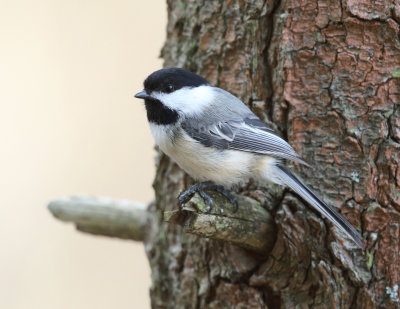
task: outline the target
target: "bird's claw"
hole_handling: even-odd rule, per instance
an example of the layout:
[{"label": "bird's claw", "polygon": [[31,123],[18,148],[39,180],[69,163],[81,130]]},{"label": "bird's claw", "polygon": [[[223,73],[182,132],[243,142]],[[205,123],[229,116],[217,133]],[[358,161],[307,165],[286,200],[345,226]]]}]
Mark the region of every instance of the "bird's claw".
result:
[{"label": "bird's claw", "polygon": [[179,208],[182,209],[183,205],[189,201],[197,191],[208,207],[206,211],[207,213],[211,212],[214,206],[212,198],[203,189],[208,189],[220,192],[223,195],[235,206],[234,212],[236,212],[239,206],[236,197],[233,195],[221,185],[217,185],[211,182],[202,182],[194,185],[189,188],[183,192],[179,195],[178,200]]}]

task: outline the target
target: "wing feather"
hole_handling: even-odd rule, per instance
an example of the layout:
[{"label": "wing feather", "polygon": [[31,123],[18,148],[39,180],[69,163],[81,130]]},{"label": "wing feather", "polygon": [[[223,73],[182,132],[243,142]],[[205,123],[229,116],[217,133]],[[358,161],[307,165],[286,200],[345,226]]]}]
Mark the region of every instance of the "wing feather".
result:
[{"label": "wing feather", "polygon": [[278,134],[260,120],[253,115],[242,120],[236,120],[214,124],[207,127],[201,127],[198,123],[193,120],[187,120],[182,123],[182,126],[188,135],[199,142],[208,147],[214,147],[220,149],[230,149],[269,155],[279,158],[287,159],[305,164],[307,164],[294,150],[287,142],[277,135]]}]

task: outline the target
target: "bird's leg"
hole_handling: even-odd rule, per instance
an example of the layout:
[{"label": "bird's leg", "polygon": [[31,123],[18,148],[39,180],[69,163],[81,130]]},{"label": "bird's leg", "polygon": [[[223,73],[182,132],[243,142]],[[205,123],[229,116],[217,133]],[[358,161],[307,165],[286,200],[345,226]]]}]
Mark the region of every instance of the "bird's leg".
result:
[{"label": "bird's leg", "polygon": [[208,189],[220,192],[223,195],[233,204],[235,205],[235,213],[238,208],[238,202],[236,198],[227,190],[223,186],[214,184],[213,182],[209,181],[197,183],[179,195],[178,200],[179,206],[181,207],[190,200],[195,193],[198,192],[200,196],[201,196],[208,207],[207,212],[210,212],[213,208],[213,199],[203,190]]},{"label": "bird's leg", "polygon": [[213,202],[211,197],[203,190],[214,183],[208,182],[201,182],[195,184],[186,190],[181,193],[178,198],[178,203],[180,207],[180,208],[191,199],[196,192],[200,193],[199,194],[203,199],[208,207],[208,208],[207,212],[211,211],[213,207]]}]

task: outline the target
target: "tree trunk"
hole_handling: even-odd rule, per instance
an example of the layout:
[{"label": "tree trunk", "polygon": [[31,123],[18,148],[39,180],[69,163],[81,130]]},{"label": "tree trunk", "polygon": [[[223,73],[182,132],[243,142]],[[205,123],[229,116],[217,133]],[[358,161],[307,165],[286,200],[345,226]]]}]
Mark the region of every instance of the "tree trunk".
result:
[{"label": "tree trunk", "polygon": [[289,190],[252,183],[239,190],[241,194],[261,203],[271,215],[276,227],[270,248],[262,253],[242,248],[228,242],[203,238],[185,233],[180,225],[164,222],[164,212],[177,209],[177,195],[192,182],[176,164],[160,153],[155,181],[156,203],[149,208],[151,217],[145,245],[152,270],[152,308],[399,308],[400,262],[400,51],[399,35],[400,4],[393,0],[371,1],[334,0],[240,1],[220,1],[168,0],[167,38],[162,54],[166,66],[184,67],[205,77],[213,84],[229,91],[243,100],[262,119],[274,127],[313,167],[291,166],[313,189],[334,206],[363,234],[367,252],[358,249],[336,229]]}]

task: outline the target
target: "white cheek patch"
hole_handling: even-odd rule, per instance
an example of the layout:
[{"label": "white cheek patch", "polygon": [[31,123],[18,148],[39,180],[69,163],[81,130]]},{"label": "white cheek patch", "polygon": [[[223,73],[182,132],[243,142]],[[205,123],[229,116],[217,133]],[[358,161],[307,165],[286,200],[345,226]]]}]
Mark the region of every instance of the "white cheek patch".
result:
[{"label": "white cheek patch", "polygon": [[185,87],[168,94],[164,93],[156,92],[152,93],[151,96],[160,101],[165,105],[171,109],[175,110],[187,116],[193,116],[199,114],[211,103],[214,98],[213,88],[210,86],[201,86],[192,88]]}]

